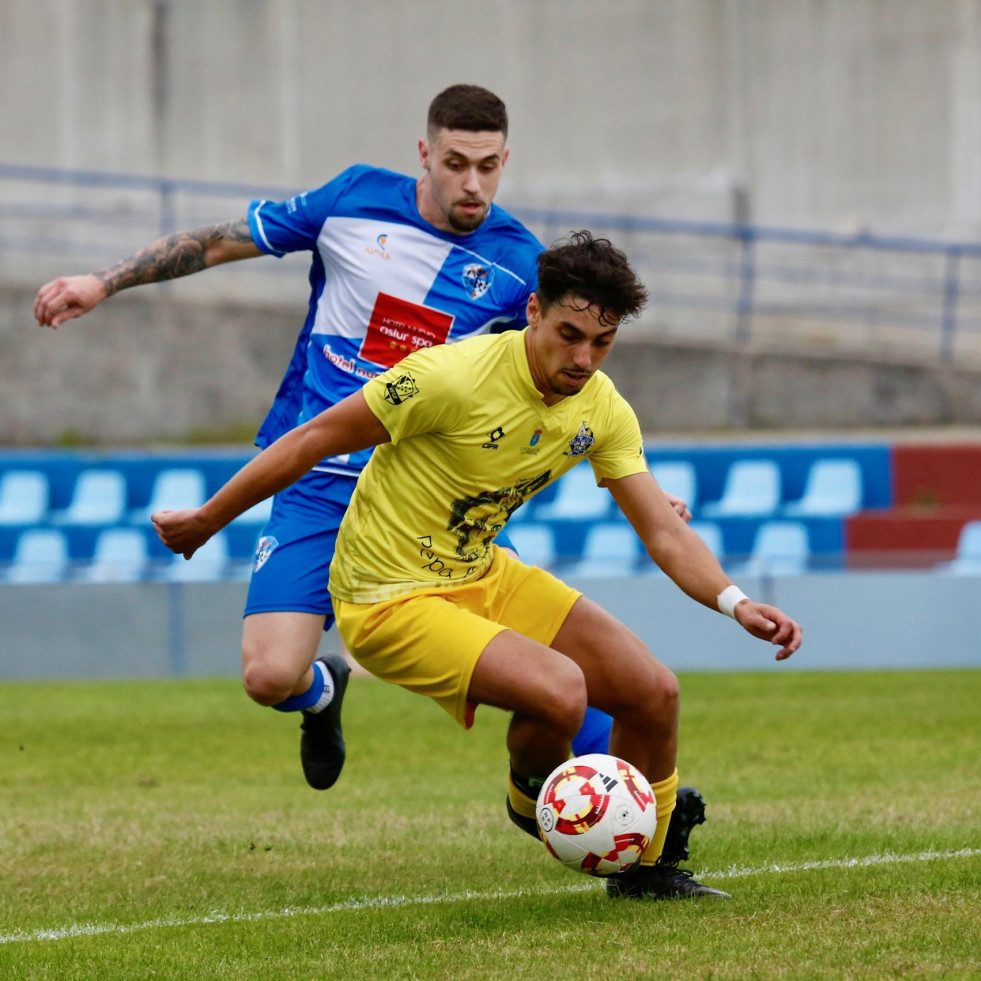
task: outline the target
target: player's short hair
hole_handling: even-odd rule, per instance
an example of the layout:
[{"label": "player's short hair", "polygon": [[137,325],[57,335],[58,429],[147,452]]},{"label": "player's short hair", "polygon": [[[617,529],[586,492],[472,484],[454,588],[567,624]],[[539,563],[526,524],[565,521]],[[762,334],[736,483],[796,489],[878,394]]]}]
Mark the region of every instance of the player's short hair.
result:
[{"label": "player's short hair", "polygon": [[647,291],[630,265],[626,255],[605,238],[594,238],[588,229],[572,233],[568,241],[553,246],[538,256],[538,286],[536,291],[543,313],[552,305],[568,297],[575,297],[599,309],[601,322],[613,325],[642,311],[648,299]]},{"label": "player's short hair", "polygon": [[434,139],[443,128],[475,132],[484,131],[501,132],[506,139],[508,131],[508,117],[504,102],[492,92],[479,86],[466,84],[456,84],[445,89],[434,98],[429,107],[427,122],[427,132],[430,139]]}]

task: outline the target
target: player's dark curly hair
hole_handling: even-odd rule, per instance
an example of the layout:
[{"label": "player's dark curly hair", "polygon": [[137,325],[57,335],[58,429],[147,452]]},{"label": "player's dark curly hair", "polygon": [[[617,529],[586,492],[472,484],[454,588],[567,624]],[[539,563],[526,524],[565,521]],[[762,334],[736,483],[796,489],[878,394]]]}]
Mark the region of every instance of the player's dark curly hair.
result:
[{"label": "player's dark curly hair", "polygon": [[504,101],[488,90],[479,86],[466,84],[455,84],[440,92],[431,102],[428,113],[427,126],[428,135],[432,140],[441,129],[454,129],[475,132],[484,131],[501,132],[506,139],[508,131],[508,117]]},{"label": "player's dark curly hair", "polygon": [[631,267],[626,255],[605,238],[594,238],[588,229],[572,233],[568,241],[554,246],[539,255],[538,260],[539,281],[536,292],[543,312],[566,297],[578,297],[588,306],[594,305],[599,309],[601,323],[613,325],[642,311],[648,299],[647,291]]}]

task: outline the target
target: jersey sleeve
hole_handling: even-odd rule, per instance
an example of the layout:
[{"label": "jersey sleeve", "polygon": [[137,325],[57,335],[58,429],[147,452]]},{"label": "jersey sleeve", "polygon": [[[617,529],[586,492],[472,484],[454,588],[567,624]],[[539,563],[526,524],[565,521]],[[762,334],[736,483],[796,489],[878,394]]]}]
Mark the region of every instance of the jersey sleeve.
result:
[{"label": "jersey sleeve", "polygon": [[394,445],[403,439],[426,433],[450,431],[467,416],[472,396],[471,373],[470,366],[452,354],[453,346],[445,345],[414,353],[403,359],[399,364],[369,381],[362,389],[369,408],[384,426]]},{"label": "jersey sleeve", "polygon": [[532,236],[526,232],[527,241],[523,243],[522,249],[524,261],[520,270],[520,278],[516,277],[509,306],[503,311],[501,316],[491,327],[491,333],[501,333],[505,331],[524,328],[527,324],[527,304],[529,296],[537,289],[537,257],[544,247]]},{"label": "jersey sleeve", "polygon": [[324,223],[348,188],[357,168],[351,167],[320,188],[298,194],[284,201],[274,202],[262,199],[252,200],[247,215],[251,234],[256,246],[266,253],[280,258],[291,252],[314,249]]},{"label": "jersey sleeve", "polygon": [[608,431],[597,443],[596,447],[589,457],[597,482],[607,479],[612,480],[648,471],[648,466],[644,450],[641,429],[634,410],[611,386],[611,399],[609,408]]}]

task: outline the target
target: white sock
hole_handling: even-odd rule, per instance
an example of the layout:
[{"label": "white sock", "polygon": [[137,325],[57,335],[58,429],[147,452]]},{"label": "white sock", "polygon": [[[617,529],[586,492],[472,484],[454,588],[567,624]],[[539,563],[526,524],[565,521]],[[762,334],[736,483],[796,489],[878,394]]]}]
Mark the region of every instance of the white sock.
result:
[{"label": "white sock", "polygon": [[320,712],[330,704],[333,698],[334,692],[334,682],[330,672],[325,669],[318,661],[314,661],[312,665],[315,675],[314,684],[318,683],[318,679],[322,679],[323,683],[323,690],[318,701],[306,710],[310,713],[315,714]]}]

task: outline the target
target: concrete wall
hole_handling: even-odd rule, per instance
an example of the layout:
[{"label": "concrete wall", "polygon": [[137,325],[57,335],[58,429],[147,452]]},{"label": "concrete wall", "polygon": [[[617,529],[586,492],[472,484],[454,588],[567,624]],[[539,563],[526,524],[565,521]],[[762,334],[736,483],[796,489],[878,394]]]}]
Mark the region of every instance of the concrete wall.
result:
[{"label": "concrete wall", "polygon": [[[805,670],[981,666],[981,643],[975,610],[981,577],[939,575],[920,572],[791,575],[767,581],[746,577],[740,583],[751,596],[780,606],[805,626],[805,646],[787,662],[775,663],[772,648],[742,632],[733,622],[696,605],[663,577],[573,581],[577,587],[609,609],[639,634],[658,657],[675,670]],[[61,677],[74,678],[162,677],[173,674],[197,676],[237,676],[245,583],[179,585],[156,584],[120,585],[0,586],[0,680]],[[336,635],[327,634],[322,649],[335,648]]]},{"label": "concrete wall", "polygon": [[[241,427],[246,443],[268,408],[290,356],[304,312],[301,307],[248,304],[203,304],[179,300],[166,288],[121,294],[82,320],[69,322],[57,331],[39,328],[32,321],[33,289],[0,289],[0,360],[5,374],[0,389],[0,446],[52,445],[70,436],[100,443],[142,445],[160,438],[182,439],[201,431],[219,433]],[[645,434],[778,429],[841,429],[981,423],[981,369],[936,363],[891,363],[865,356],[783,353],[764,347],[662,340],[632,341],[629,325],[607,361],[607,371],[637,411]]]},{"label": "concrete wall", "polygon": [[342,0],[6,0],[0,7],[0,159],[18,163],[310,187],[357,160],[417,173],[416,143],[430,96],[449,83],[472,80],[498,91],[511,107],[513,151],[503,203],[553,204],[690,218],[749,218],[760,223],[976,238],[981,226],[981,0],[612,0],[604,5],[582,0],[371,0],[353,5]]}]

